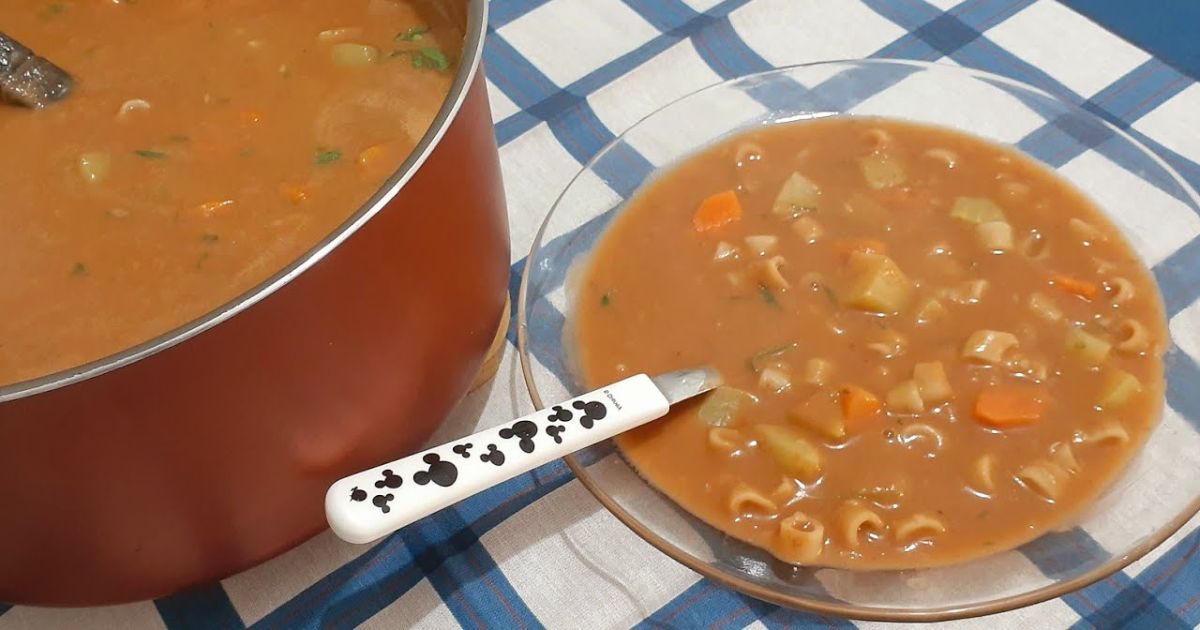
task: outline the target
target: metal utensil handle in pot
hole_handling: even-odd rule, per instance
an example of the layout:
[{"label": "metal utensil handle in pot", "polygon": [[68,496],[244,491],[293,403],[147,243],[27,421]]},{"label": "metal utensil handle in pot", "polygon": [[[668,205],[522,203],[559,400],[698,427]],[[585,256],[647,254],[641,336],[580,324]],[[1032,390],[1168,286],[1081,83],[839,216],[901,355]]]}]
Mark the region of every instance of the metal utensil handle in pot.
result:
[{"label": "metal utensil handle in pot", "polygon": [[9,101],[36,109],[40,109],[67,96],[73,85],[73,80],[69,74],[51,62],[34,54],[31,50],[0,31],[0,101]]},{"label": "metal utensil handle in pot", "polygon": [[648,375],[637,375],[497,427],[352,475],[333,484],[325,496],[326,519],[337,536],[351,543],[369,543],[432,513],[522,473],[665,415],[670,403]]}]

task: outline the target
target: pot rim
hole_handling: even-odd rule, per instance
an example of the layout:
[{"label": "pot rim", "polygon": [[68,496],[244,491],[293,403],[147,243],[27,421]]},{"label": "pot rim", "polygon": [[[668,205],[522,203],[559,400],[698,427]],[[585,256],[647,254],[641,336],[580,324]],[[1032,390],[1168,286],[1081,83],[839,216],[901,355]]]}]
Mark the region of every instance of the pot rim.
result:
[{"label": "pot rim", "polygon": [[195,319],[141,343],[93,361],[36,378],[0,386],[0,403],[40,394],[93,378],[166,350],[218,325],[266,298],[319,262],[385,207],[414,175],[438,145],[461,108],[481,66],[488,13],[487,0],[467,0],[468,14],[465,34],[458,72],[442,105],[429,128],[405,160],[365,203],[315,245],[286,266],[257,285]]}]

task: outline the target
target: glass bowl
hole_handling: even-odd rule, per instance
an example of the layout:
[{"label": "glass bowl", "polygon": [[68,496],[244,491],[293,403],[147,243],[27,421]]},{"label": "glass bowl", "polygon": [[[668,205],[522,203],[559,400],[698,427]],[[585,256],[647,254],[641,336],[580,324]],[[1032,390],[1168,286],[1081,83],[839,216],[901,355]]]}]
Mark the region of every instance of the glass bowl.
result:
[{"label": "glass bowl", "polygon": [[[886,116],[946,126],[1014,146],[1051,167],[1090,195],[1111,216],[1158,279],[1170,317],[1194,301],[1199,269],[1187,269],[1170,256],[1200,233],[1200,198],[1166,163],[1131,136],[1087,112],[1028,85],[996,75],[950,66],[906,61],[866,60],[819,63],[780,69],[723,82],[688,95],[644,118],[603,150],[569,183],[539,230],[526,263],[519,294],[518,344],[526,382],[535,407],[584,393],[571,353],[572,276],[584,265],[603,230],[639,186],[659,169],[734,131],[755,126],[837,114]],[[1017,549],[946,568],[874,572],[790,566],[699,521],[643,481],[609,441],[567,457],[567,463],[598,500],[633,531],[672,558],[715,581],[762,600],[822,614],[876,620],[933,621],[996,613],[1060,596],[1118,571],[1159,545],[1200,510],[1200,407],[1195,401],[1196,361],[1184,351],[1200,352],[1196,323],[1183,314],[1172,321],[1172,342],[1166,356],[1168,386],[1162,419],[1124,473],[1069,529],[1049,533]]]}]

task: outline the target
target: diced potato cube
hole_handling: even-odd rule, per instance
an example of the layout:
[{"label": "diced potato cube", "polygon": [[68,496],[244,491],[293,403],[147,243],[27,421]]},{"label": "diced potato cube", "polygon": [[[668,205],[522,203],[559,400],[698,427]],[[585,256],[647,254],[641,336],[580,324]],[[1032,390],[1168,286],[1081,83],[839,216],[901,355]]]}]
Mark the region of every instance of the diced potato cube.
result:
[{"label": "diced potato cube", "polygon": [[88,152],[79,156],[78,165],[80,174],[85,181],[89,183],[97,183],[103,181],[107,176],[111,168],[111,155],[106,152]]},{"label": "diced potato cube", "polygon": [[1078,328],[1072,328],[1067,331],[1065,344],[1067,351],[1090,365],[1097,365],[1104,362],[1112,348],[1110,343]]},{"label": "diced potato cube", "polygon": [[698,417],[707,425],[717,427],[723,427],[732,425],[741,411],[747,406],[758,402],[758,398],[751,394],[733,387],[723,385],[718,387],[708,394],[698,411]]},{"label": "diced potato cube", "polygon": [[331,54],[335,64],[345,66],[363,66],[376,63],[379,57],[379,49],[373,46],[353,43],[341,43],[331,46]]},{"label": "diced potato cube", "polygon": [[844,302],[849,306],[863,310],[882,313],[895,313],[904,307],[908,301],[912,287],[911,283],[892,259],[881,254],[859,252],[855,251],[850,254],[849,270],[853,274],[849,289],[843,295]]},{"label": "diced potato cube", "polygon": [[1036,314],[1043,319],[1053,322],[1061,321],[1063,317],[1063,313],[1051,298],[1043,294],[1034,292],[1030,295],[1028,301],[1029,308]]},{"label": "diced potato cube", "polygon": [[738,256],[738,251],[736,247],[724,241],[722,241],[717,244],[713,260],[716,261],[720,261],[728,259],[736,259]]},{"label": "diced potato cube", "polygon": [[976,225],[976,236],[985,249],[991,252],[1007,252],[1012,250],[1014,243],[1012,226],[1008,222],[998,221],[992,221]]},{"label": "diced potato cube", "polygon": [[778,237],[774,235],[753,235],[745,237],[745,242],[751,253],[762,256],[772,252],[776,249],[778,242]]},{"label": "diced potato cube", "polygon": [[772,213],[777,217],[786,219],[795,218],[806,212],[814,210],[818,207],[820,199],[820,188],[813,182],[799,173],[795,172],[785,181],[772,206]]},{"label": "diced potato cube", "polygon": [[762,370],[759,375],[759,379],[758,383],[759,387],[772,393],[781,393],[791,387],[791,381],[789,375],[781,369],[776,367],[769,367]]},{"label": "diced potato cube", "polygon": [[938,321],[944,318],[947,314],[947,310],[941,302],[935,299],[926,299],[918,308],[916,316],[916,324],[923,325]]},{"label": "diced potato cube", "polygon": [[874,153],[859,159],[860,168],[869,187],[877,190],[897,186],[905,183],[907,179],[905,171],[901,163],[893,157],[882,153]]},{"label": "diced potato cube", "polygon": [[943,364],[939,361],[916,363],[913,369],[913,379],[917,385],[922,399],[927,402],[943,401],[953,397],[953,392],[948,380]]},{"label": "diced potato cube", "polygon": [[1121,369],[1113,369],[1106,377],[1104,386],[1097,404],[1104,409],[1110,409],[1124,405],[1142,391],[1142,384],[1135,376]]},{"label": "diced potato cube", "polygon": [[822,437],[836,441],[843,439],[847,436],[840,401],[840,397],[838,391],[820,390],[815,393],[798,406],[791,410],[788,417],[793,424],[810,430]]},{"label": "diced potato cube", "polygon": [[811,385],[818,386],[824,386],[828,381],[833,371],[833,365],[829,360],[822,358],[813,358],[806,361],[805,374],[805,382]]},{"label": "diced potato cube", "polygon": [[759,443],[776,463],[785,473],[803,481],[813,481],[819,476],[821,469],[821,461],[819,451],[796,429],[788,426],[760,424],[753,427],[759,439]]},{"label": "diced potato cube", "polygon": [[1009,350],[1018,346],[1019,342],[1016,336],[1007,332],[981,329],[974,332],[966,341],[961,353],[961,357],[969,361],[994,365],[1001,362],[1005,353]]},{"label": "diced potato cube", "polygon": [[889,410],[904,413],[918,413],[924,410],[924,404],[917,383],[913,380],[908,380],[887,391],[885,398]]},{"label": "diced potato cube", "polygon": [[1003,211],[995,202],[988,198],[966,197],[959,197],[955,200],[949,216],[974,224],[982,224],[992,222],[1002,222],[1006,221]]},{"label": "diced potato cube", "polygon": [[810,216],[803,216],[792,222],[792,229],[799,237],[807,243],[814,243],[821,238],[824,232],[821,226],[817,220]]}]

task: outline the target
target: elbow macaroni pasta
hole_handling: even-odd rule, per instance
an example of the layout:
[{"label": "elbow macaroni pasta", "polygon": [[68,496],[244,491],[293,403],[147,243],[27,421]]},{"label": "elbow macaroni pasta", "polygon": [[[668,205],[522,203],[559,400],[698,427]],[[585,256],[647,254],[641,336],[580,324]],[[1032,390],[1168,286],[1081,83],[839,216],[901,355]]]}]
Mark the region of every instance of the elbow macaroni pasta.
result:
[{"label": "elbow macaroni pasta", "polygon": [[809,564],[817,560],[822,554],[826,542],[824,525],[818,521],[801,512],[796,512],[780,521],[778,529],[779,544],[776,549],[776,554],[786,561],[796,564]]},{"label": "elbow macaroni pasta", "polygon": [[886,530],[886,526],[882,518],[874,511],[855,501],[846,501],[839,510],[839,517],[841,534],[844,544],[851,549],[855,549],[862,543],[864,538],[868,540],[882,535]]},{"label": "elbow macaroni pasta", "polygon": [[728,506],[731,515],[736,516],[748,515],[773,516],[777,513],[778,507],[776,503],[760,492],[744,482],[739,482],[730,493]]},{"label": "elbow macaroni pasta", "polygon": [[897,521],[893,529],[895,539],[902,544],[912,543],[922,539],[927,539],[946,532],[947,528],[941,520],[925,513],[918,513]]}]

